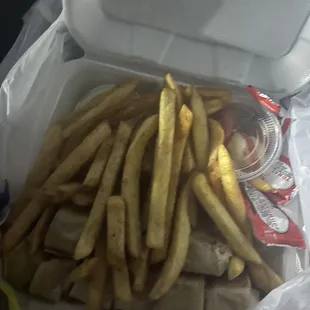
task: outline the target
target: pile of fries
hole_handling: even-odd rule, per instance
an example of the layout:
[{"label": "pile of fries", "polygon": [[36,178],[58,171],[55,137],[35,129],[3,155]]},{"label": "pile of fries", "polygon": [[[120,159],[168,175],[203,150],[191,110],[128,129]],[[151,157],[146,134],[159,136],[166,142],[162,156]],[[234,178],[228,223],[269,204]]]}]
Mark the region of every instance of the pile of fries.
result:
[{"label": "pile of fries", "polygon": [[[134,79],[97,94],[65,118],[52,125],[46,135],[39,153],[22,191],[14,205],[3,234],[2,247],[5,262],[8,257],[23,245],[30,257],[36,257],[41,253],[44,257],[41,265],[52,261],[54,267],[59,265],[59,259],[65,259],[71,263],[54,277],[49,289],[61,287],[62,293],[75,283],[83,279],[88,283],[87,309],[102,309],[106,291],[113,285],[113,298],[129,302],[138,296],[156,301],[169,291],[183,270],[188,251],[190,237],[198,210],[192,206],[190,197],[194,194],[200,204],[199,208],[208,214],[233,252],[225,277],[232,280],[245,273],[249,275],[254,286],[259,289],[268,292],[282,283],[278,275],[268,267],[252,244],[252,233],[247,218],[245,206],[230,156],[224,144],[225,132],[214,115],[232,100],[230,92],[224,89],[214,89],[177,84],[171,75],[167,73],[162,90],[150,92],[138,91],[142,83]],[[71,252],[68,246],[50,251],[46,246],[51,242],[53,222],[65,207],[75,214],[79,214],[82,228]],[[35,295],[40,295],[36,287],[40,266],[23,282],[22,288]],[[6,277],[6,262],[3,273]]]}]

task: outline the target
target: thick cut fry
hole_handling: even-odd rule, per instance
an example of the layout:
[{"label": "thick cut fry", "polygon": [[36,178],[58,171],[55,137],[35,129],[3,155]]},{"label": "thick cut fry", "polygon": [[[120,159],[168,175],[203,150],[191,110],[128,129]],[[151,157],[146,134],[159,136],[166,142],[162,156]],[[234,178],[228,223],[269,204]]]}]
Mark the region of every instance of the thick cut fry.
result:
[{"label": "thick cut fry", "polygon": [[41,190],[41,189],[35,192],[35,195],[42,194],[47,197],[46,198],[46,202],[53,203],[58,204],[66,201],[71,199],[82,187],[82,184],[77,182],[73,182],[69,183],[63,184],[54,189]]},{"label": "thick cut fry", "polygon": [[134,98],[129,104],[117,113],[115,117],[112,118],[112,124],[116,124],[121,121],[127,120],[143,115],[149,115],[153,113],[155,114],[158,113],[159,105],[159,93],[154,92],[149,94],[144,94],[138,97],[139,98]]},{"label": "thick cut fry", "polygon": [[193,114],[193,121],[192,130],[194,151],[196,160],[197,167],[200,172],[205,171],[208,163],[209,147],[208,119],[204,107],[203,102],[201,98],[196,89],[193,88],[192,91],[191,103],[191,107]]},{"label": "thick cut fry", "polygon": [[232,256],[229,263],[228,270],[228,280],[230,280],[230,281],[236,278],[240,275],[241,275],[244,270],[245,266],[245,264],[244,260],[236,256]]},{"label": "thick cut fry", "polygon": [[21,214],[14,222],[13,224],[6,233],[3,238],[3,249],[5,253],[8,253],[12,248],[18,244],[30,228],[33,223],[37,220],[44,211],[46,207],[46,198],[42,195],[38,195],[38,197],[34,198],[28,205]]},{"label": "thick cut fry", "polygon": [[54,124],[48,131],[43,140],[41,149],[38,154],[33,166],[28,175],[22,192],[14,204],[11,212],[7,221],[11,223],[21,214],[25,207],[29,202],[29,196],[32,192],[34,190],[42,186],[56,166],[60,152],[63,142],[62,130],[60,126]]},{"label": "thick cut fry", "polygon": [[171,171],[173,147],[173,143],[175,127],[175,105],[176,95],[172,90],[164,88],[161,94],[160,102],[159,123],[159,127],[153,172],[152,188],[151,193],[149,218],[147,232],[147,246],[150,248],[161,248],[164,246],[165,236],[165,228],[166,208]]},{"label": "thick cut fry", "polygon": [[[97,106],[102,102],[109,96],[117,89],[117,86],[113,86],[109,89],[106,88],[106,86],[102,86],[104,87],[97,88],[88,93],[85,97],[80,101],[81,105],[78,105],[74,111],[67,116],[62,119],[57,123],[63,127],[61,128],[65,128],[67,127],[78,120],[81,116],[91,110]],[[87,100],[86,104],[81,104],[86,101]]]},{"label": "thick cut fry", "polygon": [[178,114],[180,112],[183,105],[183,101],[182,94],[176,82],[173,77],[169,72],[165,77],[165,83],[167,86],[169,88],[174,91],[175,91],[176,97],[176,113]]},{"label": "thick cut fry", "polygon": [[143,246],[141,251],[140,256],[137,260],[138,262],[137,266],[137,270],[135,270],[134,275],[133,290],[136,292],[142,292],[144,291],[148,273],[148,267],[149,249],[145,246]]},{"label": "thick cut fry", "polygon": [[257,178],[250,181],[251,185],[258,190],[264,192],[272,192],[276,190],[263,179],[261,178]]},{"label": "thick cut fry", "polygon": [[166,209],[165,232],[165,241],[163,249],[154,250],[152,253],[152,262],[158,262],[164,260],[167,254],[168,246],[170,238],[174,212],[177,192],[182,164],[182,162],[184,151],[190,131],[192,125],[193,115],[192,113],[186,105],[183,105],[177,119],[176,124],[175,135],[174,140],[172,161],[170,183],[169,182],[168,195]]},{"label": "thick cut fry", "polygon": [[30,249],[30,253],[33,254],[37,252],[41,244],[43,244],[45,236],[48,230],[49,226],[53,219],[57,211],[57,207],[53,206],[49,206],[44,212],[40,218],[36,225],[32,231],[29,237]]},{"label": "thick cut fry", "polygon": [[193,152],[190,146],[190,143],[188,143],[186,149],[185,147],[184,153],[182,167],[182,172],[186,174],[188,174],[193,170],[195,169],[195,165],[196,166]]},{"label": "thick cut fry", "polygon": [[82,207],[88,207],[92,206],[96,195],[96,193],[88,192],[81,192],[79,193],[78,193],[73,197],[72,202],[76,205]]},{"label": "thick cut fry", "polygon": [[189,245],[189,241],[191,230],[189,218],[188,213],[188,204],[190,185],[189,180],[186,185],[182,189],[176,210],[175,221],[169,253],[160,273],[159,277],[156,282],[149,295],[150,300],[155,300],[163,296],[172,286],[175,282],[179,276],[184,266],[186,259]]},{"label": "thick cut fry", "polygon": [[197,227],[198,218],[199,206],[196,198],[193,192],[192,191],[189,195],[188,209],[188,213],[190,221],[191,227],[193,229]]},{"label": "thick cut fry", "polygon": [[133,80],[119,87],[111,94],[100,104],[86,113],[80,118],[75,122],[67,127],[63,132],[64,137],[68,138],[77,130],[85,126],[89,126],[94,123],[95,125],[99,121],[105,118],[114,113],[122,107],[123,107],[126,98],[130,96],[134,91],[137,85],[138,84],[136,80]]},{"label": "thick cut fry", "polygon": [[83,261],[81,264],[76,267],[71,272],[67,277],[65,281],[65,286],[69,285],[71,283],[76,282],[82,279],[87,277],[92,274],[92,272],[94,269],[98,264],[100,260],[98,257],[93,257]]},{"label": "thick cut fry", "polygon": [[212,219],[228,242],[233,251],[239,256],[247,261],[253,262],[258,264],[261,263],[261,259],[258,253],[253,247],[250,242],[243,234],[228,212],[225,207],[220,201],[214,193],[211,188],[206,178],[203,174],[198,174],[193,176],[193,189],[197,197],[204,209],[209,215]]},{"label": "thick cut fry", "polygon": [[268,294],[271,291],[279,286],[283,284],[283,280],[264,262],[261,263],[263,264],[256,265],[258,264],[249,263],[247,264],[250,277],[253,284],[256,288],[261,290]]},{"label": "thick cut fry", "polygon": [[212,100],[208,100],[204,101],[204,105],[207,115],[211,115],[217,112],[223,108],[223,106],[224,106],[222,101],[218,99],[210,99]]},{"label": "thick cut fry", "polygon": [[114,135],[111,135],[104,141],[98,150],[94,160],[87,174],[83,183],[83,185],[87,187],[94,188],[98,187],[100,184],[101,178],[109,157],[112,147],[114,139]]},{"label": "thick cut fry", "polygon": [[88,297],[86,305],[86,310],[101,310],[103,306],[103,302],[105,297],[105,293],[107,282],[106,278],[107,280],[108,265],[106,261],[106,252],[104,236],[103,237],[102,231],[96,243],[95,252],[95,257],[99,259],[97,263],[96,268],[93,268],[90,276],[88,288]]},{"label": "thick cut fry", "polygon": [[225,196],[223,188],[222,183],[219,172],[218,163],[219,162],[215,162],[212,167],[211,170],[208,175],[210,180],[211,186],[214,192],[225,207],[226,205]]},{"label": "thick cut fry", "polygon": [[93,206],[88,219],[76,248],[74,257],[78,260],[86,257],[90,255],[93,249],[104,219],[107,199],[111,196],[113,190],[126,152],[128,143],[132,132],[132,127],[125,122],[121,122],[118,128],[111,154],[104,172],[102,178],[100,186],[93,204]]},{"label": "thick cut fry", "polygon": [[141,250],[141,234],[140,211],[140,177],[144,152],[147,144],[152,137],[154,136],[158,129],[158,115],[155,115],[148,118],[144,121],[136,133],[134,138],[130,145],[129,149],[126,156],[122,180],[122,188],[121,192],[127,206],[127,216],[126,220],[127,224],[127,238],[126,242],[129,251],[132,256],[137,258]]},{"label": "thick cut fry", "polygon": [[121,196],[112,196],[108,198],[107,205],[107,258],[108,262],[111,266],[120,267],[126,264],[125,249],[125,212],[126,214],[125,202]]},{"label": "thick cut fry", "polygon": [[60,185],[68,181],[78,172],[82,165],[86,163],[95,153],[102,142],[111,134],[111,130],[109,126],[106,122],[103,122],[95,128],[83,141],[65,160],[61,163],[51,175],[44,184],[43,188],[52,188]]},{"label": "thick cut fry", "polygon": [[221,177],[223,187],[227,203],[228,210],[231,215],[240,228],[246,236],[250,238],[251,233],[247,217],[246,208],[244,200],[237,179],[233,166],[232,161],[228,152],[224,145],[220,145],[218,148],[218,165]]},{"label": "thick cut fry", "polygon": [[207,98],[216,98],[220,99],[223,103],[229,103],[232,99],[232,95],[230,91],[225,89],[207,88],[202,87],[198,87],[197,89],[200,95]]},{"label": "thick cut fry", "polygon": [[120,268],[113,268],[113,273],[114,293],[116,298],[120,300],[128,302],[132,301],[132,294],[131,290],[129,274],[128,269],[126,264],[125,266],[124,266]]},{"label": "thick cut fry", "polygon": [[208,119],[208,123],[210,138],[210,154],[208,164],[208,168],[212,167],[212,165],[216,162],[218,155],[218,147],[224,143],[224,132],[219,122],[216,121],[212,119]]}]

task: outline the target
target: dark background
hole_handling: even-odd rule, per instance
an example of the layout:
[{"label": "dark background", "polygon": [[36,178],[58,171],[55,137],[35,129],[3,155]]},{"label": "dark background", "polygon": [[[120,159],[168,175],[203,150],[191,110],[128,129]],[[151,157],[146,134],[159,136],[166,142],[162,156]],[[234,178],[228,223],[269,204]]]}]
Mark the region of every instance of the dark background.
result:
[{"label": "dark background", "polygon": [[22,18],[24,14],[28,11],[31,6],[36,0],[14,0],[6,1],[2,0],[2,7],[0,11],[0,36],[1,40],[0,45],[0,63],[3,59],[12,46],[22,28],[23,23]]}]

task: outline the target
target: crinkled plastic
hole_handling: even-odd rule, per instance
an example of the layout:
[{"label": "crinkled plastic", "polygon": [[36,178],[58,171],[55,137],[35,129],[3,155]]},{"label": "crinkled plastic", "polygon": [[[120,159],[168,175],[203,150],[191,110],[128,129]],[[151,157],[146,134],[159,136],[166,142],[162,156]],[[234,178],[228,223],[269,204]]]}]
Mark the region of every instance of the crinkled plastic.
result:
[{"label": "crinkled plastic", "polygon": [[[79,100],[90,90],[102,84],[114,84],[121,78],[140,71],[140,75],[148,79],[157,80],[156,76],[140,68],[126,70],[109,63],[109,57],[106,58],[106,63],[100,63],[89,59],[90,55],[77,59],[84,55],[74,42],[64,23],[61,15],[56,22],[42,35],[14,66],[4,81],[0,90],[0,179],[5,179],[9,181],[12,197],[16,197],[24,183],[27,173],[40,146],[43,136],[51,121],[71,111]],[[310,188],[310,87],[304,90],[301,94],[291,99],[290,116],[295,120],[288,134],[289,144],[289,153],[299,193],[289,203],[287,210],[288,215],[301,227],[309,240],[310,235],[305,228],[310,227],[309,193]],[[310,285],[309,271],[279,288],[266,297],[256,309],[266,309],[270,310],[287,309],[301,310],[306,309],[310,299],[308,292]],[[270,248],[260,245],[260,251],[269,264],[287,281],[293,278],[305,269],[309,264],[308,252],[289,248]],[[30,310],[43,309],[42,303],[23,295],[20,299],[22,309]],[[56,306],[44,305],[44,309],[77,309],[77,305],[60,304]],[[292,308],[290,303],[295,299],[299,302]],[[124,59],[120,59],[118,65],[125,63]],[[268,298],[272,303],[264,308],[268,304]],[[292,291],[291,300],[289,297]],[[304,291],[305,295],[301,296]]]}]

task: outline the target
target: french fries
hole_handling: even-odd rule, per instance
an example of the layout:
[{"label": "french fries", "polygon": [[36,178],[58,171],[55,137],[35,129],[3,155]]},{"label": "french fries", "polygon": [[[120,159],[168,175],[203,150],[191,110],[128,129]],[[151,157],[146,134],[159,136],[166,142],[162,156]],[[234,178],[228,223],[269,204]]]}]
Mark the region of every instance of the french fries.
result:
[{"label": "french fries", "polygon": [[221,177],[223,187],[225,194],[227,205],[229,212],[238,225],[246,236],[251,239],[251,233],[247,217],[246,208],[244,200],[237,179],[233,166],[232,161],[228,152],[224,145],[220,145],[218,148],[218,165]]},{"label": "french fries", "polygon": [[247,265],[250,277],[253,284],[257,288],[265,292],[266,293],[268,293],[279,286],[283,284],[283,280],[264,262],[260,263],[262,264],[258,264],[248,263]]},{"label": "french fries", "polygon": [[44,184],[43,187],[49,189],[58,186],[70,180],[87,161],[94,155],[98,148],[105,139],[111,134],[111,130],[109,126],[106,122],[103,122],[97,126],[82,142],[66,159],[62,162],[50,176]]},{"label": "french fries", "polygon": [[113,135],[108,136],[106,139],[99,148],[96,155],[94,160],[87,174],[83,183],[84,187],[94,188],[98,187],[100,183],[102,175],[109,157],[112,147],[114,139]]},{"label": "french fries", "polygon": [[165,234],[165,240],[164,247],[158,250],[154,250],[152,254],[152,262],[158,262],[164,260],[166,256],[171,233],[171,229],[173,221],[174,210],[176,199],[177,190],[182,166],[182,160],[187,141],[190,131],[192,125],[193,115],[192,113],[186,105],[183,105],[179,114],[177,118],[176,123],[175,135],[173,145],[173,152],[170,181],[168,191],[168,195],[166,207]]},{"label": "french fries", "polygon": [[112,266],[118,267],[122,267],[126,263],[125,250],[125,215],[126,211],[125,207],[125,203],[122,197],[118,196],[112,196],[108,198],[107,205],[107,257],[108,263]]},{"label": "french fries", "polygon": [[262,260],[257,252],[253,247],[250,242],[243,234],[230,215],[218,198],[214,193],[210,187],[206,178],[203,174],[198,174],[193,176],[193,189],[198,199],[206,212],[207,212],[219,229],[228,242],[231,248],[236,254],[247,261],[255,263],[260,264]]},{"label": "french fries", "polygon": [[220,100],[224,103],[228,103],[231,101],[232,97],[232,95],[230,91],[225,89],[207,88],[202,87],[198,87],[197,89],[200,95],[206,98],[210,98],[210,99],[214,98],[218,98]]},{"label": "french fries", "polygon": [[165,77],[165,83],[167,86],[169,88],[175,92],[176,96],[176,110],[177,114],[180,112],[183,105],[183,101],[182,94],[179,88],[179,87],[173,77],[169,72]]},{"label": "french fries", "polygon": [[260,191],[265,192],[272,192],[276,190],[263,179],[261,178],[257,178],[252,180],[251,179],[250,183],[253,187]]},{"label": "french fries", "polygon": [[192,134],[193,138],[194,151],[196,160],[197,168],[201,172],[205,171],[208,162],[209,146],[208,118],[204,108],[203,102],[200,96],[195,88],[192,89],[191,103],[191,107],[193,114]]},{"label": "french fries", "polygon": [[180,196],[176,210],[175,221],[175,225],[173,231],[171,243],[168,255],[157,280],[150,293],[148,297],[152,300],[156,300],[165,294],[172,286],[175,282],[180,274],[185,263],[189,245],[189,241],[191,230],[189,218],[188,213],[188,203],[190,186],[190,182],[188,181],[182,190]]},{"label": "french fries", "polygon": [[217,159],[218,155],[218,147],[224,143],[224,132],[219,122],[216,121],[212,119],[208,119],[208,123],[210,138],[210,154],[208,164],[208,166],[209,170],[213,166]]},{"label": "french fries", "polygon": [[209,115],[209,116],[217,112],[223,108],[223,106],[224,106],[222,101],[218,99],[212,99],[210,100],[206,100],[204,103],[204,105],[207,115]]},{"label": "french fries", "polygon": [[97,265],[99,262],[100,261],[98,257],[93,257],[83,261],[83,262],[72,270],[65,280],[65,284],[69,284],[77,281],[87,277],[91,274],[93,270]]},{"label": "french fries", "polygon": [[137,268],[134,273],[133,291],[138,292],[143,292],[145,288],[148,273],[148,269],[149,265],[148,266],[149,260],[149,250],[146,246],[142,246],[140,256],[137,260]]},{"label": "french fries", "polygon": [[132,300],[132,293],[130,283],[129,273],[128,270],[127,265],[122,266],[124,267],[118,268],[113,268],[113,280],[115,297],[120,300],[124,301],[129,302]]},{"label": "french fries", "polygon": [[230,260],[227,273],[228,275],[228,280],[230,280],[230,281],[236,278],[240,275],[241,275],[245,268],[245,264],[244,260],[236,256],[232,256]]},{"label": "french fries", "polygon": [[95,250],[95,258],[98,258],[97,267],[92,269],[89,281],[88,282],[88,296],[86,306],[86,310],[101,310],[103,305],[104,297],[104,293],[107,288],[106,281],[107,283],[107,278],[108,266],[106,260],[106,253],[105,242],[102,233],[101,233],[96,243]]},{"label": "french fries", "polygon": [[153,177],[150,204],[149,218],[147,230],[147,246],[154,249],[163,247],[165,242],[165,229],[166,207],[171,170],[175,124],[175,107],[176,95],[172,90],[164,88],[161,94],[160,102],[159,121],[159,126],[158,135],[153,172]]},{"label": "french fries", "polygon": [[128,234],[126,243],[129,251],[132,256],[138,258],[141,248],[141,234],[140,211],[140,181],[141,167],[146,146],[150,139],[154,136],[158,129],[158,115],[154,115],[146,119],[139,128],[132,141],[126,156],[122,180],[122,194],[127,206],[127,234]]},{"label": "french fries", "polygon": [[93,204],[88,220],[76,248],[74,256],[76,260],[82,259],[90,255],[93,250],[104,219],[107,200],[112,193],[119,172],[121,167],[132,131],[132,127],[125,122],[121,122],[118,128],[113,146],[110,157],[106,166],[106,168],[103,174],[101,183]]},{"label": "french fries", "polygon": [[36,225],[32,231],[30,236],[29,237],[30,249],[30,253],[33,254],[37,252],[40,246],[43,242],[49,226],[55,215],[57,211],[57,208],[53,206],[49,206],[44,212],[38,221]]},{"label": "french fries", "polygon": [[[12,216],[13,222],[3,227],[2,250],[4,255],[6,280],[18,288],[27,288],[29,292],[55,302],[70,290],[69,296],[85,303],[88,310],[147,307],[168,305],[177,298],[175,305],[184,305],[178,294],[185,292],[192,296],[192,284],[200,281],[199,293],[194,287],[199,306],[203,308],[204,290],[204,274],[216,277],[227,276],[224,286],[229,294],[250,293],[251,285],[248,272],[255,287],[267,292],[283,283],[281,279],[262,259],[253,246],[242,195],[230,156],[224,145],[225,134],[222,126],[227,127],[221,116],[226,110],[233,113],[235,109],[233,104],[226,105],[231,99],[231,94],[228,90],[178,85],[172,75],[167,73],[162,90],[150,84],[141,85],[134,79],[120,86],[114,86],[106,91],[95,89],[82,102],[86,104],[52,126],[45,137],[41,151],[30,173]],[[235,132],[231,137],[234,164],[238,163],[240,133]],[[271,186],[262,179],[256,179],[250,182],[262,191],[272,191]],[[220,111],[215,116],[222,124],[208,117],[224,107],[225,111]],[[30,267],[20,276],[26,265]],[[153,303],[168,293],[163,300]],[[109,304],[104,303],[109,295]]]},{"label": "french fries", "polygon": [[55,167],[56,166],[63,142],[62,130],[59,125],[53,125],[47,132],[45,136],[40,150],[35,161],[33,166],[28,175],[22,192],[14,204],[10,216],[9,214],[8,222],[14,222],[17,217],[21,214],[25,206],[25,204],[29,203],[29,195],[36,189],[43,185],[48,178]]},{"label": "french fries", "polygon": [[80,118],[75,122],[70,125],[64,129],[63,134],[65,138],[69,138],[75,131],[85,126],[91,126],[88,124],[95,124],[99,121],[107,117],[122,107],[126,98],[130,96],[134,91],[137,85],[138,84],[136,80],[132,80],[120,86],[114,91],[100,104],[86,113]]}]

